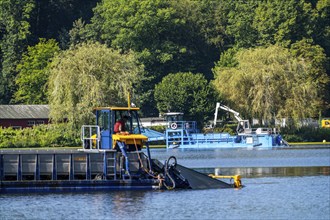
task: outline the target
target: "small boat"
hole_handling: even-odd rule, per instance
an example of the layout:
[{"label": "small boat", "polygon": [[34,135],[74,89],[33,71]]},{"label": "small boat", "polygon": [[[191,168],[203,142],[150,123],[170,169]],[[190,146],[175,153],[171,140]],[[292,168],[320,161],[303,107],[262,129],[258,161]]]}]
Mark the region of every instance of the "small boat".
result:
[{"label": "small boat", "polygon": [[[94,109],[96,120],[96,125],[83,125],[81,131],[82,148],[78,150],[0,150],[0,193],[50,192],[79,191],[113,190],[180,189],[230,188],[235,187],[241,187],[240,178],[235,177],[234,183],[228,183],[198,172],[178,164],[176,158],[172,156],[162,163],[156,159],[151,158],[148,141],[148,137],[141,134],[140,123],[138,114],[139,108],[129,106],[127,107],[99,107]],[[122,125],[126,128],[125,132],[115,132],[116,122],[125,116],[128,120]]]}]

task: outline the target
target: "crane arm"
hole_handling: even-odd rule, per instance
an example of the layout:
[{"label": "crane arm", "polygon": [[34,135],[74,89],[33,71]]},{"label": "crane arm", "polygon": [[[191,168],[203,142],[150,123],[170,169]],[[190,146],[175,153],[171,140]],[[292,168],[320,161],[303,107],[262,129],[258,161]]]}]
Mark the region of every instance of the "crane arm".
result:
[{"label": "crane arm", "polygon": [[219,107],[220,108],[228,112],[233,113],[234,116],[238,122],[242,121],[243,119],[238,115],[240,114],[227,106],[223,105],[221,105],[218,101],[216,104],[216,107],[214,115],[214,120],[213,127],[215,127],[217,119],[218,111]]}]

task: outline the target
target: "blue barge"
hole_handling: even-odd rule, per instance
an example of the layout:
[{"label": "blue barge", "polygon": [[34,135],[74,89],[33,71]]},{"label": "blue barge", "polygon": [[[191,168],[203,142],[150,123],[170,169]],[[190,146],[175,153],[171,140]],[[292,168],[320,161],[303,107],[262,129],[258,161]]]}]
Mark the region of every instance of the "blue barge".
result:
[{"label": "blue barge", "polygon": [[[224,188],[240,187],[240,178],[236,176],[234,183],[228,183],[202,174],[178,164],[175,157],[171,157],[163,163],[151,157],[147,137],[141,134],[140,124],[138,114],[139,107],[102,107],[94,109],[96,117],[96,125],[86,125],[82,126],[81,134],[82,148],[78,150],[0,150],[0,193],[46,192],[113,190],[128,190],[183,189]],[[124,129],[117,131],[119,121],[124,118],[128,119],[121,124]],[[146,147],[146,151],[142,151],[142,147]]]},{"label": "blue barge", "polygon": [[[268,148],[288,146],[288,144],[275,129],[259,127],[260,128],[251,128],[249,121],[241,118],[237,112],[224,105],[217,103],[216,106],[214,121],[212,125],[202,133],[198,130],[196,121],[183,121],[183,113],[176,112],[166,113],[164,115],[167,122],[166,130],[163,136],[163,140],[166,140],[166,148],[195,149],[229,148]],[[218,133],[214,132],[217,120],[218,109],[222,109],[231,113],[233,113],[238,123],[235,136],[225,132]]]}]

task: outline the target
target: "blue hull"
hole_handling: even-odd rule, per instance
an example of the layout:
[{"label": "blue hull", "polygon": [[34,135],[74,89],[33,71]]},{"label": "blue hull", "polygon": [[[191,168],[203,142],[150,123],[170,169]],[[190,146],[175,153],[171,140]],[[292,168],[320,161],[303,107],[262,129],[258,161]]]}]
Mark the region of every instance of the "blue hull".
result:
[{"label": "blue hull", "polygon": [[174,133],[167,133],[166,144],[167,148],[198,149],[228,148],[256,148],[254,147],[263,148],[269,148],[285,146],[279,140],[280,136],[278,135],[259,134],[241,135],[234,136],[227,133],[220,133],[204,134],[198,133],[186,134],[185,132],[177,133],[174,135],[170,135]]}]

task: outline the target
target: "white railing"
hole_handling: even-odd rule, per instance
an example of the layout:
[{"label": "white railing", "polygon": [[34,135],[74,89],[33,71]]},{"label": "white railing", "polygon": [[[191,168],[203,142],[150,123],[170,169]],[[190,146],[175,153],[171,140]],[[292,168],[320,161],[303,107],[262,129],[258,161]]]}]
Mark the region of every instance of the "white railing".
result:
[{"label": "white railing", "polygon": [[100,149],[100,141],[101,137],[100,132],[100,127],[95,125],[83,125],[81,129],[81,139],[83,147],[83,149]]}]

